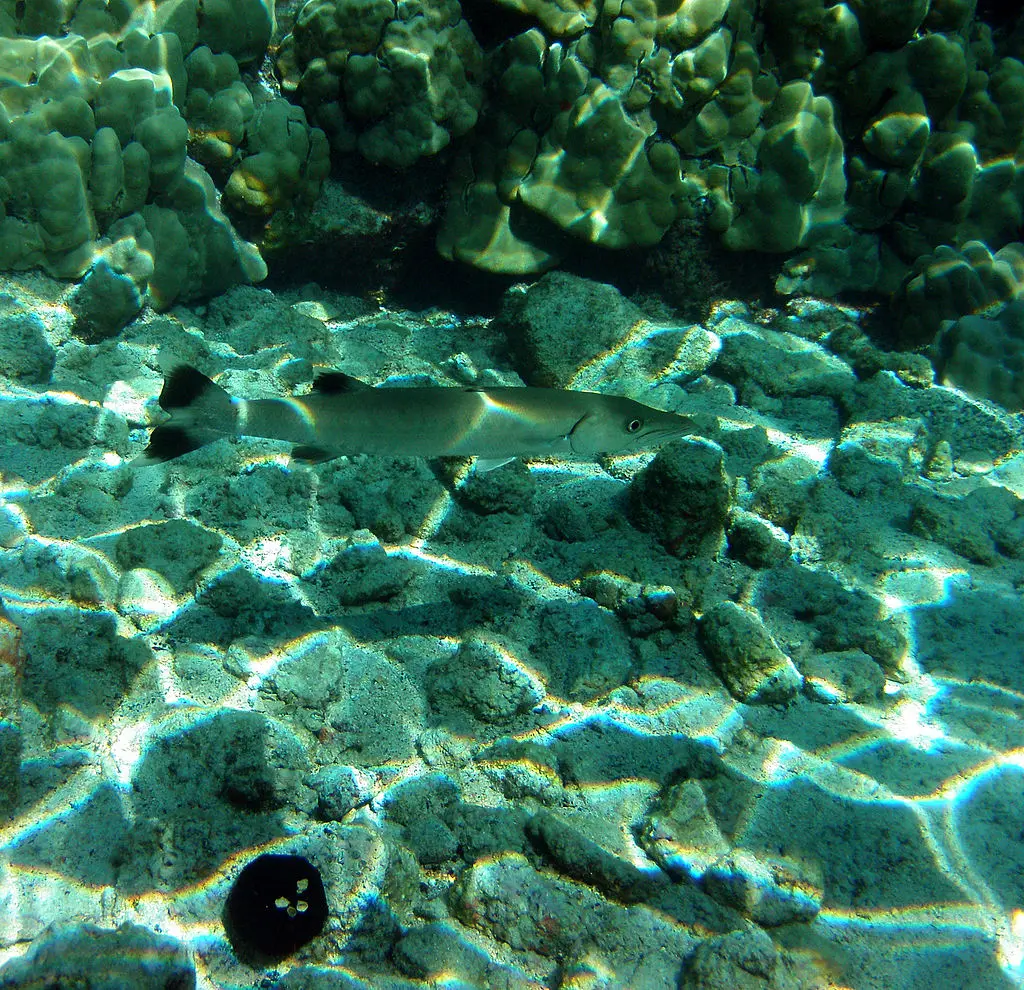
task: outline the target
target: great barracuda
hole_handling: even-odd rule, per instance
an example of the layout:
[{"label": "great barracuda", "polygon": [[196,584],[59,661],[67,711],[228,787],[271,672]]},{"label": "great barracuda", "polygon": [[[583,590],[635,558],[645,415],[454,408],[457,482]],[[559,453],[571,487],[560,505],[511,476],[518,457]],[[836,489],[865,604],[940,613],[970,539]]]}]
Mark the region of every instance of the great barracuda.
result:
[{"label": "great barracuda", "polygon": [[600,454],[650,449],[693,431],[689,418],[651,408],[631,399],[593,392],[524,387],[449,388],[443,387],[372,387],[339,371],[319,375],[310,394],[287,398],[237,399],[193,367],[181,364],[166,374],[159,402],[171,419],[152,429],[149,445],[134,463],[143,464],[167,461],[222,437],[250,436],[294,443],[293,458],[316,462],[344,455],[364,454],[394,456],[477,456],[477,470],[486,470],[520,456],[563,456],[591,459]]}]

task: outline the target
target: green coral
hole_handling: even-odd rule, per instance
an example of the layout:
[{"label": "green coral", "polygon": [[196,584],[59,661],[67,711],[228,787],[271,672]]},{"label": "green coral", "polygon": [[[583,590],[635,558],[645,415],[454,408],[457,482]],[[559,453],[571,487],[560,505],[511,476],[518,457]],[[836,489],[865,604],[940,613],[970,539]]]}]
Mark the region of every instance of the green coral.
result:
[{"label": "green coral", "polygon": [[840,222],[845,211],[844,195],[845,189],[842,142],[834,124],[832,103],[826,97],[816,96],[808,82],[792,82],[783,87],[765,114],[757,146],[756,168],[749,183],[741,190],[734,186],[732,201],[733,215],[723,235],[725,245],[735,250],[789,251],[801,245],[814,227]]},{"label": "green coral", "polygon": [[307,0],[275,54],[283,93],[302,106],[290,106],[239,69],[261,57],[274,30],[270,0],[41,0],[37,4],[0,0],[0,127],[0,263],[74,276],[90,271],[79,300],[120,293],[125,314],[144,296],[159,307],[261,273],[259,256],[234,233],[218,202],[271,243],[315,198],[328,169],[328,150],[404,170],[460,141],[437,161],[449,170],[448,203],[436,245],[442,254],[491,271],[525,274],[553,266],[576,239],[611,249],[653,245],[681,218],[733,250],[780,253],[780,292],[893,292],[904,339],[921,343],[977,301],[999,296],[1000,249],[1017,238],[1024,215],[1024,75],[1019,33],[994,33],[975,17],[976,0],[846,0],[494,0],[535,22],[484,56],[456,0]]},{"label": "green coral", "polygon": [[[233,176],[259,176],[266,190],[256,211],[250,199],[228,196],[226,202],[262,216],[311,204],[328,169],[324,134],[308,126],[300,109],[272,99],[257,113],[235,60],[259,58],[269,40],[273,17],[264,0],[204,5],[200,23],[198,0],[166,0],[152,4],[85,0],[21,5],[0,0],[0,85],[0,268],[40,267],[59,277],[84,277],[71,299],[78,333],[93,340],[117,332],[147,301],[159,308],[266,277],[266,267],[256,248],[241,239],[220,207],[220,191],[194,155],[229,185]],[[185,56],[202,39],[206,44]]]},{"label": "green coral", "polygon": [[[680,3],[656,3],[652,0],[618,0],[583,18],[594,25],[574,40],[549,42],[542,31],[533,28],[507,41],[495,56],[492,107],[483,126],[476,129],[473,148],[463,153],[450,187],[449,209],[437,243],[442,253],[491,269],[520,272],[548,267],[558,251],[558,232],[612,249],[656,244],[676,219],[695,216],[700,196],[714,186],[714,161],[755,164],[754,134],[779,86],[762,68],[754,47],[752,5],[746,0],[686,0]],[[726,227],[739,211],[725,202],[718,218]],[[538,229],[537,217],[550,221],[551,230]],[[501,251],[508,249],[508,264],[502,265]]]},{"label": "green coral", "polygon": [[247,126],[253,115],[253,99],[248,89],[241,80],[238,64],[229,53],[215,54],[206,46],[201,46],[190,53],[185,62],[188,81],[184,111],[189,127],[189,152],[193,158],[208,168],[218,170],[230,168],[245,137]]},{"label": "green coral", "polygon": [[994,252],[979,241],[969,241],[960,248],[941,244],[933,254],[924,255],[918,259],[896,294],[894,301],[895,316],[900,335],[907,344],[918,344],[930,340],[937,327],[966,313],[982,313],[995,310],[1020,295],[1024,286],[1024,246],[1013,242]]},{"label": "green coral", "polygon": [[959,129],[969,136],[983,160],[1018,152],[1024,137],[1024,64],[1014,58],[1007,57],[999,60],[987,71],[977,70],[971,74],[961,106]]},{"label": "green coral", "polygon": [[503,43],[494,60],[496,106],[467,148],[457,158],[449,179],[449,204],[437,241],[438,251],[445,257],[456,258],[486,270],[521,274],[543,270],[558,262],[561,253],[554,227],[518,204],[518,189],[529,172],[541,144],[535,128],[539,122],[550,121],[562,106],[570,106],[586,91],[587,73],[580,62],[561,58],[562,45],[548,46],[542,31],[531,29]]},{"label": "green coral", "polygon": [[[685,193],[677,150],[667,142],[648,143],[648,134],[627,115],[622,105],[602,83],[593,83],[568,110],[556,115],[542,141],[527,176],[519,185],[518,198],[524,205],[554,221],[561,229],[592,243],[612,248],[655,244],[680,213]],[[592,153],[598,143],[603,147],[600,156]]]},{"label": "green coral", "polygon": [[309,0],[298,13],[292,33],[283,40],[278,61],[284,91],[296,94],[311,120],[326,131],[334,148],[344,152],[357,148],[371,162],[404,169],[425,156],[433,155],[474,126],[482,100],[483,53],[463,17],[457,0],[439,0],[429,3],[412,0],[396,5],[389,0]]},{"label": "green coral", "polygon": [[214,52],[231,54],[241,65],[261,59],[271,39],[275,28],[274,5],[270,0],[200,0],[201,17],[198,21],[198,44],[208,47]]},{"label": "green coral", "polygon": [[[787,260],[777,286],[782,292],[807,291],[831,294],[846,289],[889,293],[904,280],[919,285],[933,265],[932,255],[953,252],[952,273],[962,273],[973,266],[962,258],[977,254],[971,242],[984,241],[991,253],[1016,238],[1024,215],[1024,175],[1018,163],[1024,146],[1024,63],[1000,52],[987,26],[973,20],[974,0],[937,0],[896,5],[865,0],[808,17],[803,46],[820,50],[818,61],[796,54],[788,64],[794,70],[803,64],[815,91],[831,97],[843,122],[843,146],[848,182],[845,230],[823,228],[811,231],[801,254]],[[965,276],[968,293],[961,298],[959,311],[926,304],[918,316],[899,317],[915,326],[904,332],[907,339],[925,340],[939,329],[938,312],[948,320],[968,311],[976,278]],[[787,4],[775,2],[766,5],[769,38],[800,51],[800,42],[787,34]],[[856,261],[841,248],[856,245]],[[897,294],[897,303],[906,297],[906,288]]]},{"label": "green coral", "polygon": [[[1024,411],[1024,298],[1024,281],[1018,285],[1018,298],[990,316],[966,315],[947,325],[939,339],[941,381],[945,384],[960,388],[978,397],[993,401],[1014,412]],[[1016,249],[1024,256],[1024,245],[1015,245]]]},{"label": "green coral", "polygon": [[49,128],[44,114],[40,111],[12,120],[0,115],[0,269],[44,268],[57,277],[73,277],[82,273],[91,260],[96,227],[94,218],[88,206],[88,191],[82,165],[88,161],[89,145],[79,136],[67,136]]},{"label": "green coral", "polygon": [[902,45],[909,41],[924,21],[929,9],[929,0],[900,0],[899,4],[888,0],[850,0],[850,5],[858,19],[861,30],[869,44],[874,44],[880,47],[894,47]]},{"label": "green coral", "polygon": [[239,212],[268,218],[279,210],[295,205],[311,207],[330,168],[328,143],[323,130],[308,128],[303,110],[281,98],[267,102],[256,110],[252,120],[246,129],[245,156],[229,177],[224,190],[225,201]]},{"label": "green coral", "polygon": [[944,245],[957,252],[976,239],[997,250],[1016,236],[1024,216],[1024,66],[1013,43],[974,20],[975,0],[853,0],[835,5],[809,0],[620,0],[599,4],[565,0],[502,0],[541,25],[507,41],[493,54],[488,114],[452,168],[447,213],[437,241],[441,253],[493,271],[536,272],[557,263],[567,235],[610,248],[654,243],[680,217],[700,216],[728,249],[787,253],[776,288],[783,292],[894,291],[918,262]]},{"label": "green coral", "polygon": [[[496,109],[477,133],[474,147],[464,152],[450,186],[449,209],[437,241],[440,253],[499,271],[536,271],[550,266],[560,251],[560,232],[612,249],[656,243],[679,216],[692,212],[697,187],[683,178],[677,148],[656,136],[654,122],[648,115],[631,113],[617,90],[603,81],[598,71],[617,79],[624,50],[638,54],[648,47],[657,23],[653,16],[646,19],[647,28],[620,34],[639,42],[639,47],[548,44],[542,32],[533,28],[504,43],[496,64]],[[625,5],[615,8],[612,26],[621,22]]]},{"label": "green coral", "polygon": [[578,3],[573,0],[499,0],[499,2],[512,9],[535,18],[554,37],[569,37],[577,35],[594,25],[597,20],[600,4],[595,0],[584,0]]}]

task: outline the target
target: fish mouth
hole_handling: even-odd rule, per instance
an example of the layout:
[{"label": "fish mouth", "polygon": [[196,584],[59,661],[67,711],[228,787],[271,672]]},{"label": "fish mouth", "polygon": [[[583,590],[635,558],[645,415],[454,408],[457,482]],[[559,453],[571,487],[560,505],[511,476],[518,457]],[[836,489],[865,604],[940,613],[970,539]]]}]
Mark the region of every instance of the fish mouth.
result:
[{"label": "fish mouth", "polygon": [[641,436],[631,438],[632,442],[615,450],[606,452],[606,456],[630,456],[644,452],[649,452],[653,453],[673,440],[680,439],[693,431],[693,429],[684,424],[679,426],[670,426],[652,428]]},{"label": "fish mouth", "polygon": [[652,441],[657,442],[666,441],[672,439],[677,439],[687,435],[694,431],[694,423],[684,420],[677,425],[665,426],[661,426],[653,428],[644,436],[644,441],[648,442]]}]

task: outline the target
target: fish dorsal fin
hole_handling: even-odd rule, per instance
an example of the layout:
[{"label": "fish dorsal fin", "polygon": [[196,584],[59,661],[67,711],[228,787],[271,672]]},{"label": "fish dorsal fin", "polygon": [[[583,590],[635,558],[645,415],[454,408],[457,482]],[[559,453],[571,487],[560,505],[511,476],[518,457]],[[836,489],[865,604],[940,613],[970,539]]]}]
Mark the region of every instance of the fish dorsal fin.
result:
[{"label": "fish dorsal fin", "polygon": [[369,389],[373,387],[354,377],[339,371],[323,372],[315,378],[312,387],[313,391],[320,394],[338,394],[349,393]]},{"label": "fish dorsal fin", "polygon": [[186,408],[191,406],[203,397],[204,393],[218,393],[222,391],[206,376],[193,367],[183,364],[178,364],[166,375],[159,399],[160,407],[167,411]]}]

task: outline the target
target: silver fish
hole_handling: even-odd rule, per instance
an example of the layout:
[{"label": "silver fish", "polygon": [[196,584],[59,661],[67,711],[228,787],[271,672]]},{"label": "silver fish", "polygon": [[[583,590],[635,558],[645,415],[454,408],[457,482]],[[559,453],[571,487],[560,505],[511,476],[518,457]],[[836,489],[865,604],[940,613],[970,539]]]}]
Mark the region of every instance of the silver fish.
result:
[{"label": "silver fish", "polygon": [[657,410],[627,398],[592,392],[526,387],[447,388],[443,387],[373,387],[340,372],[323,373],[315,380],[312,393],[288,398],[237,399],[193,367],[178,364],[166,376],[158,402],[171,418],[151,431],[150,444],[134,463],[145,464],[169,460],[223,437],[250,436],[291,442],[294,459],[316,462],[344,455],[365,454],[391,456],[477,456],[477,470],[486,470],[518,457],[562,456],[592,459],[599,455],[654,448],[693,431],[693,422],[686,417]]}]

